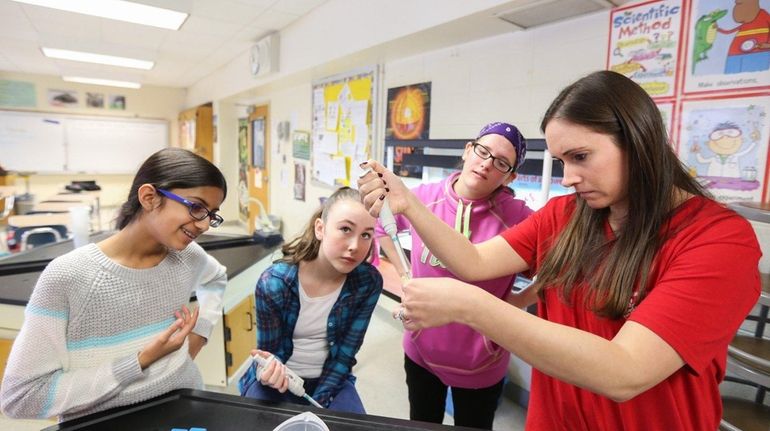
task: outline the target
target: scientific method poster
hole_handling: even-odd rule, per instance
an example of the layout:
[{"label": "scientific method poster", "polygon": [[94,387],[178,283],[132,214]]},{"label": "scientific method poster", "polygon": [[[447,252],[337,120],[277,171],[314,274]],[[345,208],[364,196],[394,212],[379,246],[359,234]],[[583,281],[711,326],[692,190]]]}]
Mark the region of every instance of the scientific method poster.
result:
[{"label": "scientific method poster", "polygon": [[677,72],[680,62],[678,57],[685,6],[683,0],[656,0],[637,4],[627,7],[613,9],[610,19],[610,38],[607,61],[607,69],[620,73],[632,79],[645,89],[652,98],[673,98],[677,92]]}]

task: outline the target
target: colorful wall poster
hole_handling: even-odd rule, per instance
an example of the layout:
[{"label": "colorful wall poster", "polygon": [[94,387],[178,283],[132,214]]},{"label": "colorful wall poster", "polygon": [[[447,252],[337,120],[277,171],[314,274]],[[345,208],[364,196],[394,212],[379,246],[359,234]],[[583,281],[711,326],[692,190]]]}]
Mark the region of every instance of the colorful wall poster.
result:
[{"label": "colorful wall poster", "polygon": [[652,98],[666,98],[675,96],[677,92],[677,72],[679,65],[678,53],[682,34],[682,23],[685,9],[682,0],[657,0],[613,9],[610,18],[610,37],[607,61],[607,69],[620,73],[632,79],[645,89]]},{"label": "colorful wall poster", "polygon": [[109,109],[118,110],[126,110],[126,96],[122,95],[116,95],[112,94],[108,96]]},{"label": "colorful wall poster", "polygon": [[249,201],[248,178],[249,160],[248,137],[248,118],[238,118],[238,196],[239,218],[243,223],[248,223],[249,217]]},{"label": "colorful wall poster", "polygon": [[711,93],[733,90],[754,90],[762,88],[770,88],[770,12],[770,0],[693,0],[689,21],[683,89],[684,94]]},{"label": "colorful wall poster", "polygon": [[404,177],[422,178],[423,174],[423,166],[419,163],[409,164],[408,160],[410,156],[416,156],[424,154],[423,148],[410,146],[393,146],[393,172],[397,175]]},{"label": "colorful wall poster", "polygon": [[48,89],[48,101],[51,106],[58,107],[64,107],[66,108],[77,107],[79,103],[78,95],[77,91],[68,90],[64,90]]},{"label": "colorful wall poster", "polygon": [[310,144],[310,132],[297,130],[292,132],[292,154],[294,158],[299,159],[306,160],[310,160],[311,147]]},{"label": "colorful wall poster", "polygon": [[420,140],[429,139],[430,105],[431,82],[421,83],[388,89],[386,140]]},{"label": "colorful wall poster", "polygon": [[103,93],[90,92],[86,92],[86,106],[90,108],[104,108],[104,102],[105,98]]},{"label": "colorful wall poster", "polygon": [[0,106],[33,108],[37,106],[35,84],[30,82],[11,80],[0,80]]},{"label": "colorful wall poster", "polygon": [[351,185],[351,179],[358,176],[363,172],[359,167],[360,162],[368,159],[371,155],[371,145],[374,134],[374,124],[372,119],[376,117],[376,94],[378,67],[367,67],[358,70],[322,79],[313,83],[312,90],[311,156],[312,162],[311,179],[330,186]]},{"label": "colorful wall poster", "polygon": [[305,201],[306,179],[306,165],[303,163],[294,162],[294,169],[295,173],[294,178],[293,190],[294,200]]},{"label": "colorful wall poster", "polygon": [[698,177],[699,181],[721,202],[744,201],[761,201],[765,193],[768,149],[770,138],[770,123],[768,113],[770,109],[770,95],[755,95],[738,98],[717,98],[683,101],[681,109],[680,119],[679,157],[687,166],[691,174]]}]

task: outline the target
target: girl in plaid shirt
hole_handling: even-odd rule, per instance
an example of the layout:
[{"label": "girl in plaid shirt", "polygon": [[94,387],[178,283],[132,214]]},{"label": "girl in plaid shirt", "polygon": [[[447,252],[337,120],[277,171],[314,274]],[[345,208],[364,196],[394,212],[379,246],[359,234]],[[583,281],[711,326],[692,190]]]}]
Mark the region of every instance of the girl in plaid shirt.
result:
[{"label": "girl in plaid shirt", "polygon": [[303,233],[282,248],[283,256],[262,274],[256,288],[258,349],[251,354],[266,357],[273,353],[279,361],[272,361],[257,378],[255,367],[251,366],[239,383],[242,395],[258,399],[308,404],[305,400],[287,392],[288,382],[285,371],[287,366],[303,379],[306,392],[323,406],[334,410],[358,413],[366,413],[354,385],[352,369],[382,287],[382,278],[377,269],[365,261],[372,247],[375,220],[365,209],[356,190],[344,187],[337,190],[313,215]]}]

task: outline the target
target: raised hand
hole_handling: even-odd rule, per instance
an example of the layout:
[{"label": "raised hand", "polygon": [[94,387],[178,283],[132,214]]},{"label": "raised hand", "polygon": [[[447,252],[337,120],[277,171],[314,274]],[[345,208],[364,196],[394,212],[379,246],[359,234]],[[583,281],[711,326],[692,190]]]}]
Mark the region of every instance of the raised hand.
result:
[{"label": "raised hand", "polygon": [[138,356],[140,367],[144,370],[153,363],[165,356],[181,348],[185,340],[194,327],[197,321],[199,311],[197,308],[192,312],[184,305],[181,311],[175,311],[176,321],[173,323],[146,346],[141,351]]},{"label": "raised hand", "polygon": [[368,160],[359,166],[363,169],[371,169],[357,181],[364,205],[371,215],[377,217],[382,207],[382,201],[387,196],[391,211],[395,214],[403,213],[409,205],[409,199],[412,195],[399,177],[376,161],[372,160]]}]

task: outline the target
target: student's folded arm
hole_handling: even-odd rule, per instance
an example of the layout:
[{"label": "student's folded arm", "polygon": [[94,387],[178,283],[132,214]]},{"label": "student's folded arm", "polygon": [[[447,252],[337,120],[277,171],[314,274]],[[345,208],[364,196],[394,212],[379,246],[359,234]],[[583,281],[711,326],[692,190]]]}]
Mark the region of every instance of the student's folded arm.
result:
[{"label": "student's folded arm", "polygon": [[112,398],[128,385],[144,376],[139,364],[136,352],[103,362],[90,367],[64,371],[68,368],[69,350],[78,349],[75,345],[68,346],[66,341],[67,327],[70,317],[70,306],[65,287],[68,281],[73,283],[77,280],[69,280],[67,269],[51,264],[41,276],[25,310],[25,322],[14,343],[6,368],[0,391],[0,402],[3,414],[15,418],[46,418],[58,415],[74,413],[92,407]]}]

